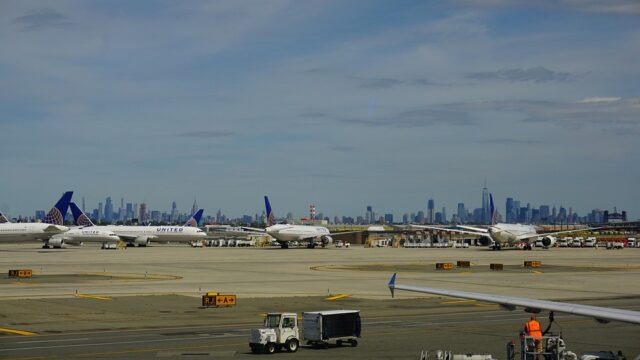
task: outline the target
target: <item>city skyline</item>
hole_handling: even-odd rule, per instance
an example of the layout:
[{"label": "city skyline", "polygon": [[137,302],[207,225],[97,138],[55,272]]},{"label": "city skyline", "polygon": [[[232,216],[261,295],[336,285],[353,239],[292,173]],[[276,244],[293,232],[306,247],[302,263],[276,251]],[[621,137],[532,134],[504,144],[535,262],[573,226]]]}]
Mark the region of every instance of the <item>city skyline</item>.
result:
[{"label": "city skyline", "polygon": [[[482,190],[482,200],[479,207],[474,207],[473,203],[457,203],[455,210],[447,216],[446,206],[436,207],[436,201],[433,196],[429,197],[423,209],[404,210],[399,213],[390,212],[382,208],[366,205],[363,213],[347,214],[337,214],[325,213],[314,204],[309,204],[309,212],[298,214],[288,210],[284,213],[275,213],[281,219],[327,219],[335,224],[337,219],[350,219],[346,222],[361,223],[376,223],[383,218],[385,222],[422,223],[489,223],[491,218],[489,214],[489,192],[485,182]],[[570,205],[544,204],[534,204],[511,197],[507,197],[503,208],[499,203],[495,203],[500,221],[511,223],[535,223],[578,222],[584,218],[588,222],[601,222],[604,218],[604,212],[612,213],[618,208],[614,206],[612,209],[597,207],[582,212],[575,210]],[[110,222],[135,220],[140,221],[158,221],[175,223],[187,219],[200,208],[195,198],[188,212],[180,211],[175,199],[168,208],[151,207],[145,202],[138,203],[120,198],[120,207],[114,208],[112,196],[106,196],[104,201],[98,201],[95,207],[86,207],[86,197],[81,198],[82,210],[92,218],[101,221]],[[220,222],[220,219],[249,222],[256,222],[264,216],[264,208],[260,211],[246,211],[239,214],[229,214],[222,208],[208,210],[205,208],[204,218]],[[2,211],[12,218],[32,218],[34,214],[12,214]],[[38,208],[35,213],[35,219],[41,219],[47,211]],[[621,209],[626,217],[633,219],[625,210]]]},{"label": "city skyline", "polygon": [[367,204],[398,217],[405,212],[424,210],[430,196],[435,200],[434,214],[445,206],[450,218],[460,201],[472,208],[487,208],[478,190],[486,182],[501,210],[509,196],[533,203],[570,206],[583,214],[595,207],[625,209],[635,219],[640,213],[639,169],[640,100],[639,5],[637,0],[596,1],[422,0],[393,1],[279,0],[152,2],[70,0],[41,2],[5,1],[0,12],[0,40],[5,45],[0,55],[0,167],[0,209],[10,214],[32,214],[35,209],[47,209],[59,193],[70,188],[93,205],[111,195],[116,209],[122,196],[157,210],[174,201],[186,207],[194,197],[210,213],[223,208],[229,214],[262,211],[262,195],[269,194],[277,213],[305,214],[310,203],[326,214],[360,214]]}]

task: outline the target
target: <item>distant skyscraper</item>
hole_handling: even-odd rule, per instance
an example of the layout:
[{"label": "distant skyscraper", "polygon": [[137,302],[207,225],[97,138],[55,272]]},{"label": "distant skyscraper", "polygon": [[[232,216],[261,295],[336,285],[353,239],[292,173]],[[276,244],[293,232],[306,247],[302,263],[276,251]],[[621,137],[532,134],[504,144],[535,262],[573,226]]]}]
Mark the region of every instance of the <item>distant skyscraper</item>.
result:
[{"label": "distant skyscraper", "polygon": [[487,223],[491,222],[490,221],[491,214],[490,214],[489,193],[486,184],[486,180],[483,188],[482,191],[482,222]]},{"label": "distant skyscraper", "polygon": [[100,202],[98,204],[98,221],[102,221],[104,218],[103,204],[104,203]]},{"label": "distant skyscraper", "polygon": [[82,211],[85,212],[86,212],[85,205],[85,199],[86,198],[82,197]]},{"label": "distant skyscraper", "polygon": [[139,205],[139,223],[141,223],[145,221],[147,212],[146,203],[145,204],[144,202]]},{"label": "distant skyscraper", "polygon": [[506,200],[505,215],[505,220],[507,223],[511,223],[515,222],[514,219],[514,213],[515,215],[514,206],[514,199],[510,197],[509,196]]},{"label": "distant skyscraper", "polygon": [[384,219],[386,223],[393,223],[393,214],[390,214],[388,213],[384,215]]},{"label": "distant skyscraper", "polygon": [[374,216],[372,208],[370,205],[366,207],[366,215],[365,215],[367,224],[368,223],[373,223],[374,221]]},{"label": "distant skyscraper", "polygon": [[433,198],[428,200],[427,208],[428,212],[427,213],[427,219],[428,223],[434,223],[435,217],[434,209],[435,207]]},{"label": "distant skyscraper", "polygon": [[466,220],[466,212],[464,203],[458,203],[457,208],[457,212],[458,220],[461,222],[465,222]]},{"label": "distant skyscraper", "polygon": [[178,214],[176,202],[174,200],[172,203],[172,207],[171,211],[170,220],[172,222],[176,222],[178,218]]},{"label": "distant skyscraper", "polygon": [[446,223],[447,222],[446,209],[443,205],[442,210],[442,223]]},{"label": "distant skyscraper", "polygon": [[105,201],[104,214],[104,218],[106,222],[111,222],[113,219],[113,206],[112,202],[111,197],[107,197]]}]

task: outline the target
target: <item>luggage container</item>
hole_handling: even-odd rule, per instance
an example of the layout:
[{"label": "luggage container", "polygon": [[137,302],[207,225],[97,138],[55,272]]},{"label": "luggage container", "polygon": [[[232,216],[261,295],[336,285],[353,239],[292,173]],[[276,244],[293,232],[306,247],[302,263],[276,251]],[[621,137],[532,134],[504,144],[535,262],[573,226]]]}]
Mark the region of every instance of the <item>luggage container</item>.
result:
[{"label": "luggage container", "polygon": [[357,310],[330,310],[332,311],[308,312],[303,313],[303,335],[308,345],[322,345],[326,347],[329,343],[334,341],[339,346],[345,342],[349,342],[353,348],[358,345],[357,340],[361,334],[361,325],[360,312]]}]

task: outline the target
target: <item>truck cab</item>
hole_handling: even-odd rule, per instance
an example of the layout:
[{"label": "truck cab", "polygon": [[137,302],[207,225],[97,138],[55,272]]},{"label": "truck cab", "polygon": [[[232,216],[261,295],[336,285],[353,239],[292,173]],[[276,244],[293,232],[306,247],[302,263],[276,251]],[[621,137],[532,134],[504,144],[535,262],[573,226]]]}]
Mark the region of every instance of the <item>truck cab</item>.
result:
[{"label": "truck cab", "polygon": [[300,339],[296,313],[268,313],[264,322],[264,328],[251,330],[250,343],[250,347],[253,353],[260,353],[262,352],[270,354],[274,353],[283,347],[290,352],[297,352],[299,345],[299,339]]}]

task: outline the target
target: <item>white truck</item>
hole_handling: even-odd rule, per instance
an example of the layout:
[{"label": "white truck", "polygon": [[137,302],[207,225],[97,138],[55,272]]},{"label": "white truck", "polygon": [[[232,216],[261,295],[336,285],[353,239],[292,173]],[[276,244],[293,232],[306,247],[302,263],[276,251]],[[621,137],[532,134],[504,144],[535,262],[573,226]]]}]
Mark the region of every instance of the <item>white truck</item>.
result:
[{"label": "white truck", "polygon": [[[345,342],[349,342],[353,347],[357,346],[357,340],[361,333],[361,323],[359,310],[332,310],[330,311],[308,312],[302,313],[304,339],[308,345],[328,347],[330,341],[335,341],[339,347]],[[265,319],[263,328],[251,330],[249,345],[253,354],[263,353],[272,354],[284,348],[287,352],[296,352],[302,340],[298,326],[297,313],[269,313]]]},{"label": "white truck", "polygon": [[596,246],[597,240],[595,237],[589,237],[585,240],[584,245],[584,247],[590,247],[592,248]]}]

